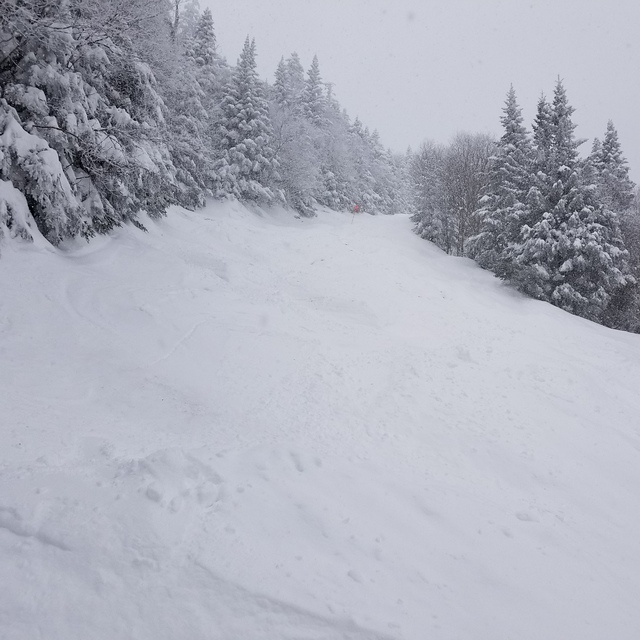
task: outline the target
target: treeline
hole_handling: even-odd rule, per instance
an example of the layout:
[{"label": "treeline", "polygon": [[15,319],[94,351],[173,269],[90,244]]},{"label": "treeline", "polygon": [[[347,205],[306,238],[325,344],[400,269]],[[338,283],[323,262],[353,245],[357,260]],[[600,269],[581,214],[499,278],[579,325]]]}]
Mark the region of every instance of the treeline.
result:
[{"label": "treeline", "polygon": [[200,13],[196,0],[3,0],[0,16],[0,233],[29,237],[34,224],[53,245],[76,236],[90,237],[128,221],[141,226],[141,215],[162,216],[171,203],[197,209],[207,197],[234,197],[262,204],[280,202],[310,216],[318,204],[341,210],[355,205],[374,214],[406,210],[407,194],[401,187],[404,158],[397,158],[383,148],[377,134],[349,118],[322,79],[317,57],[305,73],[296,53],[281,61],[271,85],[261,81],[256,72],[256,43],[247,39],[236,67],[230,66],[217,51],[213,17],[208,9]]},{"label": "treeline", "polygon": [[509,90],[502,116],[503,136],[495,143],[483,136],[459,135],[448,148],[425,143],[411,161],[415,231],[449,253],[469,257],[530,296],[548,302],[574,314],[616,328],[640,332],[640,199],[629,172],[613,122],[609,122],[603,140],[595,140],[588,158],[579,158],[578,148],[584,141],[576,138],[572,114],[562,82],[558,80],[551,103],[541,97],[531,135],[527,130],[513,89]]}]

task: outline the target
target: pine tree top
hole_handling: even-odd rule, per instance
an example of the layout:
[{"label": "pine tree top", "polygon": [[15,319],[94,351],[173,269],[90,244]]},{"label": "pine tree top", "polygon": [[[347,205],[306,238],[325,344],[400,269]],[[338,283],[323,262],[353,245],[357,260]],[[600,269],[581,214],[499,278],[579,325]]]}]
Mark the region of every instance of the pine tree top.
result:
[{"label": "pine tree top", "polygon": [[550,149],[552,142],[552,118],[553,116],[551,106],[543,93],[538,101],[536,114],[533,126],[534,140],[535,145],[539,152],[546,151]]},{"label": "pine tree top", "polygon": [[578,157],[577,148],[584,142],[580,140],[576,140],[574,133],[577,125],[571,120],[575,109],[569,105],[567,95],[562,80],[558,79],[556,84],[552,106],[552,124],[553,148],[557,170],[561,170],[565,167],[570,170],[574,168]]},{"label": "pine tree top", "polygon": [[528,139],[528,133],[523,123],[522,109],[518,105],[515,91],[512,84],[509,90],[503,109],[503,115],[501,118],[501,123],[504,129],[504,133],[501,139],[502,146],[512,145],[516,148],[520,148]]}]

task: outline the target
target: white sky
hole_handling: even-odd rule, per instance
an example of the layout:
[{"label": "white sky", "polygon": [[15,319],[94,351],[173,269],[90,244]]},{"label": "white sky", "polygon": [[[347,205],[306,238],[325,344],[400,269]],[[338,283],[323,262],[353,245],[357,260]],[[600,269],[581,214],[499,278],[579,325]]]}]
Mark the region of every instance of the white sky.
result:
[{"label": "white sky", "polygon": [[353,119],[357,114],[367,126],[378,129],[384,144],[399,152],[428,138],[446,143],[457,131],[500,133],[501,108],[510,83],[514,85],[528,125],[533,118],[538,97],[543,90],[549,97],[559,74],[564,80],[580,137],[591,139],[581,149],[588,152],[593,136],[602,137],[608,119],[614,120],[634,178],[640,182],[640,1],[634,0],[234,0],[230,2],[200,0],[201,8],[209,5],[213,13],[220,51],[234,65],[247,34],[256,38],[260,74],[271,81],[280,56],[297,51],[306,69],[317,52],[323,80],[334,83],[334,93]]}]

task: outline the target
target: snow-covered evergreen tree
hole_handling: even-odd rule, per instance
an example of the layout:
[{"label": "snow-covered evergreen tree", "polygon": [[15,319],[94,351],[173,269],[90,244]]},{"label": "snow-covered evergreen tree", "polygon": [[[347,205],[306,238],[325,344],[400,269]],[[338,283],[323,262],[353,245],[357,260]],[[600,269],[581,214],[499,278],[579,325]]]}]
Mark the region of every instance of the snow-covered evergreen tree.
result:
[{"label": "snow-covered evergreen tree", "polygon": [[[190,21],[194,23],[189,29],[189,37],[185,29],[179,30],[180,37],[170,46],[158,51],[154,61],[159,86],[167,112],[165,136],[176,172],[177,191],[180,204],[189,208],[195,208],[204,204],[204,197],[212,194],[214,157],[213,138],[210,134],[213,111],[209,108],[212,101],[210,95],[218,86],[216,74],[212,69],[215,64],[214,56],[209,54],[215,51],[215,36],[210,29],[202,29],[201,22],[212,28],[212,22],[207,25],[206,16],[190,15]],[[179,25],[184,25],[184,16],[178,13]],[[184,2],[178,5],[182,9]],[[192,4],[186,8],[193,8]]]},{"label": "snow-covered evergreen tree", "polygon": [[304,107],[305,78],[304,69],[297,53],[293,52],[286,62],[287,79],[289,87],[290,106],[297,112],[302,112]]},{"label": "snow-covered evergreen tree", "polygon": [[351,134],[349,118],[345,111],[340,110],[337,104],[333,101],[331,108],[327,110],[325,126],[321,128],[314,127],[316,136],[315,141],[320,160],[320,179],[317,186],[316,199],[326,206],[335,210],[351,210],[355,204],[359,204],[358,199],[358,192],[356,162],[357,149],[353,145],[353,139]]},{"label": "snow-covered evergreen tree", "polygon": [[415,225],[414,230],[419,236],[434,243],[449,254],[453,253],[455,244],[455,232],[453,220],[446,212],[443,199],[443,175],[444,159],[446,151],[444,147],[427,141],[420,148],[413,158],[410,170],[413,184],[413,201],[415,212],[412,218]]},{"label": "snow-covered evergreen tree", "polygon": [[563,84],[558,80],[550,113],[541,105],[534,130],[538,170],[534,187],[530,190],[527,204],[531,213],[531,224],[523,225],[520,242],[514,247],[515,270],[512,279],[522,291],[534,297],[548,301],[566,310],[590,319],[600,320],[615,293],[630,282],[625,251],[617,216],[597,199],[597,194],[584,180],[584,163],[579,160],[577,150],[581,143],[574,135],[575,125],[572,120],[573,108],[569,105]]},{"label": "snow-covered evergreen tree", "polygon": [[391,213],[396,210],[406,210],[407,191],[402,189],[401,181],[406,185],[406,177],[393,156],[383,148],[377,132],[370,133],[357,118],[352,125],[331,91],[331,85],[322,83],[317,58],[313,61],[306,81],[299,57],[294,52],[288,60],[281,59],[276,70],[274,84],[271,90],[271,119],[274,125],[275,145],[280,163],[278,187],[282,190],[286,201],[305,216],[312,213],[315,202],[334,209],[351,209],[357,203],[361,211],[372,213]]},{"label": "snow-covered evergreen tree", "polygon": [[295,116],[301,116],[304,111],[304,94],[305,86],[304,71],[299,59],[298,54],[294,52],[286,61],[282,58],[279,63],[275,73],[275,79],[273,89],[273,97],[276,103]]},{"label": "snow-covered evergreen tree", "polygon": [[484,268],[492,271],[502,278],[509,278],[512,272],[513,259],[511,252],[513,243],[518,241],[520,229],[526,221],[527,214],[526,199],[531,183],[531,174],[533,166],[533,150],[530,137],[523,123],[522,111],[517,102],[515,91],[511,86],[507,96],[501,120],[504,132],[490,161],[488,185],[480,202],[480,207],[475,214],[480,220],[480,233],[469,240],[468,253]]},{"label": "snow-covered evergreen tree", "polygon": [[399,185],[394,183],[394,169],[392,155],[383,148],[377,131],[370,133],[367,127],[363,127],[357,117],[350,130],[350,144],[353,154],[353,161],[355,172],[354,197],[361,210],[372,214],[391,213],[396,192]]},{"label": "snow-covered evergreen tree", "polygon": [[192,53],[191,54],[195,61],[200,66],[213,65],[217,58],[217,45],[211,9],[207,8],[198,19],[193,37]]},{"label": "snow-covered evergreen tree", "polygon": [[[52,243],[57,244],[64,239],[78,235],[89,237],[94,233],[88,212],[82,207],[80,198],[75,193],[57,153],[42,137],[30,133],[26,130],[18,113],[5,99],[0,99],[0,184],[4,185],[0,192],[0,226],[11,231],[11,235],[31,239],[34,225]],[[41,91],[26,91],[21,100],[41,100]],[[23,202],[28,208],[28,214],[24,211]]]},{"label": "snow-covered evergreen tree", "polygon": [[201,16],[199,0],[179,0],[178,10],[179,12],[179,23],[177,29],[177,44],[184,49],[189,49],[197,28]]},{"label": "snow-covered evergreen tree", "polygon": [[391,159],[392,171],[392,181],[396,188],[393,194],[391,205],[391,209],[386,213],[395,214],[404,214],[415,215],[415,209],[413,205],[411,178],[411,163],[412,155],[410,149],[404,154],[394,154]]},{"label": "snow-covered evergreen tree", "polygon": [[237,65],[226,87],[222,107],[220,132],[221,142],[220,158],[217,165],[218,181],[217,196],[232,195],[240,199],[266,203],[271,202],[274,197],[271,187],[277,176],[277,162],[273,145],[273,130],[262,85],[257,76],[255,54],[255,42],[247,37]]},{"label": "snow-covered evergreen tree", "polygon": [[284,58],[283,56],[278,64],[275,73],[275,77],[272,92],[274,102],[281,108],[288,108],[290,105],[290,101],[288,77],[287,69]]},{"label": "snow-covered evergreen tree", "polygon": [[311,124],[303,118],[298,117],[290,111],[277,105],[273,105],[271,111],[271,118],[274,130],[274,146],[278,160],[278,179],[274,181],[274,185],[282,192],[283,200],[299,213],[305,216],[314,216],[315,202],[314,196],[319,177],[319,165],[316,148],[313,143],[314,138]]},{"label": "snow-covered evergreen tree", "polygon": [[308,120],[316,126],[320,127],[325,124],[326,98],[325,92],[320,73],[317,55],[314,57],[306,79],[303,97],[303,105],[304,113]]},{"label": "snow-covered evergreen tree", "polygon": [[219,137],[220,106],[224,86],[230,76],[225,61],[217,54],[216,39],[211,11],[207,9],[202,15],[192,16],[194,22],[193,33],[184,43],[165,53],[160,63],[162,71],[160,75],[163,97],[168,108],[169,146],[176,169],[182,205],[194,208],[204,203],[204,197],[212,194],[214,189],[216,150],[220,146]]},{"label": "snow-covered evergreen tree", "polygon": [[480,198],[487,185],[489,160],[494,150],[494,141],[492,137],[482,134],[458,133],[446,149],[441,170],[441,194],[443,210],[454,230],[454,243],[452,251],[455,255],[466,255],[468,241],[480,231],[478,219],[475,215]]},{"label": "snow-covered evergreen tree", "polygon": [[316,142],[317,134],[312,124],[303,116],[302,91],[304,87],[304,73],[296,53],[286,61],[282,58],[276,70],[274,84],[271,91],[272,99],[270,112],[274,133],[274,144],[279,164],[279,178],[277,185],[283,196],[284,201],[302,215],[309,216],[314,215],[315,193],[319,178],[319,160]]},{"label": "snow-covered evergreen tree", "polygon": [[211,190],[214,179],[214,157],[207,126],[209,115],[204,106],[205,95],[197,79],[197,68],[188,60],[176,61],[170,74],[165,74],[162,81],[163,97],[168,112],[166,120],[167,130],[165,135],[171,158],[176,170],[176,181],[179,203],[188,208],[195,208],[204,204],[204,196],[213,194]]},{"label": "snow-covered evergreen tree", "polygon": [[618,218],[625,246],[630,252],[630,269],[635,278],[635,282],[628,282],[626,286],[619,288],[611,299],[602,321],[609,326],[640,332],[640,247],[638,231],[640,229],[633,206],[636,186],[630,179],[628,165],[622,151],[617,132],[612,121],[609,121],[603,141],[595,140],[587,162],[588,176],[596,187],[599,200]]},{"label": "snow-covered evergreen tree", "polygon": [[23,193],[16,188],[11,181],[5,180],[0,180],[0,244],[7,236],[10,238],[20,238],[24,240],[33,240],[38,235],[38,231],[29,209],[29,206]]},{"label": "snow-covered evergreen tree", "polygon": [[534,173],[541,171],[545,172],[550,165],[552,153],[553,137],[553,114],[552,107],[542,94],[537,105],[537,111],[533,125],[533,139],[536,152],[536,164],[534,168]]},{"label": "snow-covered evergreen tree", "polygon": [[594,179],[598,189],[600,199],[612,210],[620,214],[628,210],[634,202],[635,185],[629,176],[629,169],[627,161],[623,154],[617,131],[614,126],[613,122],[609,120],[603,142],[596,140],[589,159],[590,164],[594,171]]},{"label": "snow-covered evergreen tree", "polygon": [[63,0],[57,3],[13,2],[3,4],[0,40],[3,55],[0,64],[0,86],[2,90],[3,135],[1,179],[8,180],[25,195],[34,219],[42,233],[53,243],[77,234],[86,235],[106,231],[126,220],[137,222],[140,211],[159,216],[175,198],[174,170],[162,138],[164,107],[151,69],[140,57],[135,43],[143,22],[148,18],[150,29],[156,11],[143,3],[128,4],[107,0],[99,5],[94,0]]},{"label": "snow-covered evergreen tree", "polygon": [[[640,187],[636,187],[632,205],[622,217],[621,223],[625,245],[629,252],[630,256],[630,265],[633,273],[636,279],[636,284],[640,286]],[[638,302],[636,309],[635,325],[640,329],[640,290],[637,294]]]}]

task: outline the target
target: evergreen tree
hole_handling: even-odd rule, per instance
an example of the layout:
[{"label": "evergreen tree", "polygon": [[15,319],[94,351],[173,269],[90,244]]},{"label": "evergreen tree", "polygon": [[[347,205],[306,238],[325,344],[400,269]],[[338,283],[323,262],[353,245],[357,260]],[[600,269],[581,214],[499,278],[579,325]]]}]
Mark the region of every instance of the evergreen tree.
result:
[{"label": "evergreen tree", "polygon": [[299,59],[298,54],[294,52],[286,62],[283,57],[280,61],[276,70],[273,90],[274,100],[282,107],[287,109],[296,116],[304,113],[304,98],[305,86],[304,71]]},{"label": "evergreen tree", "polygon": [[551,162],[553,138],[553,114],[551,105],[549,104],[544,95],[541,95],[537,107],[537,111],[533,125],[533,140],[535,152],[535,162],[532,173],[536,175],[541,172],[543,178],[551,171],[549,163]]},{"label": "evergreen tree", "polygon": [[[0,227],[11,231],[11,237],[18,236],[27,239],[34,239],[34,226],[53,244],[57,244],[66,238],[82,235],[89,238],[94,233],[88,212],[81,206],[81,200],[76,194],[55,150],[41,137],[27,131],[17,111],[4,98],[0,100],[0,187]],[[42,92],[32,92],[31,98],[38,100]],[[29,95],[26,91],[23,100]]]},{"label": "evergreen tree", "polygon": [[357,118],[351,129],[351,141],[350,145],[353,153],[353,161],[355,172],[354,198],[361,210],[372,214],[391,213],[396,192],[399,186],[393,180],[394,169],[392,155],[383,149],[377,130],[370,134],[367,127],[363,128]]},{"label": "evergreen tree", "polygon": [[323,126],[325,122],[325,113],[326,101],[324,89],[321,78],[317,55],[315,55],[308,73],[305,85],[303,99],[303,107],[305,115],[310,122],[319,127]]},{"label": "evergreen tree", "polygon": [[283,201],[304,216],[314,216],[315,200],[314,196],[319,177],[319,171],[317,153],[313,143],[312,125],[302,118],[298,118],[277,105],[272,105],[271,117],[274,127],[274,142],[278,160],[278,177],[274,182],[274,186],[280,189]]},{"label": "evergreen tree", "polygon": [[[177,29],[177,42],[183,49],[188,50],[191,46],[200,18],[200,11],[199,0],[179,0],[179,21]],[[175,10],[174,12],[174,20],[175,18]]]},{"label": "evergreen tree", "polygon": [[353,153],[353,161],[355,172],[354,187],[352,196],[362,212],[377,213],[379,202],[375,189],[375,180],[371,172],[372,164],[372,151],[368,129],[362,125],[357,116],[350,128],[350,147]]},{"label": "evergreen tree", "polygon": [[332,93],[330,84],[326,90],[320,78],[317,57],[313,62],[306,81],[298,56],[294,53],[286,62],[282,59],[278,65],[272,90],[271,118],[274,126],[276,148],[280,165],[280,179],[277,184],[287,202],[303,215],[312,215],[315,202],[336,209],[352,208],[356,202],[362,211],[373,213],[390,213],[401,204],[401,187],[393,180],[396,169],[394,158],[382,147],[377,132],[370,133],[357,118],[352,125]]},{"label": "evergreen tree", "polygon": [[635,282],[628,282],[626,286],[619,288],[610,301],[603,319],[603,323],[615,328],[640,331],[640,278],[639,225],[633,205],[635,200],[635,184],[631,181],[627,162],[623,155],[617,132],[612,121],[609,121],[603,141],[595,140],[588,161],[589,175],[591,180],[596,187],[599,198],[604,204],[619,219],[621,231],[625,246],[630,252],[630,269],[635,278]]},{"label": "evergreen tree", "polygon": [[289,87],[290,106],[297,112],[302,113],[304,100],[305,84],[304,70],[297,53],[293,52],[286,62],[287,79]]},{"label": "evergreen tree", "polygon": [[299,213],[306,216],[313,216],[315,200],[313,196],[318,179],[318,160],[316,148],[314,144],[314,134],[312,125],[302,116],[301,103],[296,97],[295,80],[291,74],[291,59],[286,63],[282,58],[276,70],[272,94],[273,98],[270,111],[274,132],[274,144],[279,163],[279,178],[277,185],[283,196],[284,201],[291,206]]},{"label": "evergreen tree", "polygon": [[475,214],[480,220],[480,233],[469,240],[469,254],[484,268],[492,271],[501,278],[509,278],[512,272],[513,260],[511,253],[513,243],[518,241],[519,232],[527,216],[526,199],[531,183],[533,152],[531,140],[523,124],[522,112],[517,102],[515,91],[511,86],[507,96],[501,120],[504,132],[499,142],[495,153],[490,160],[488,185],[480,202],[480,208]]},{"label": "evergreen tree", "polygon": [[577,148],[581,142],[574,137],[575,125],[571,118],[574,110],[568,103],[562,81],[557,82],[549,120],[546,109],[539,108],[534,137],[538,154],[536,184],[530,191],[528,204],[531,214],[531,224],[525,224],[521,230],[521,238],[514,248],[516,267],[512,279],[522,291],[537,298],[548,301],[568,311],[593,320],[600,320],[616,291],[631,282],[626,261],[627,253],[624,248],[617,217],[598,200],[597,196],[584,179],[584,164],[578,159]]},{"label": "evergreen tree", "polygon": [[215,36],[211,14],[207,11],[202,15],[196,15],[194,11],[195,3],[180,3],[179,24],[184,25],[186,21],[182,9],[190,12],[188,21],[194,23],[189,29],[190,36],[186,38],[186,29],[179,30],[180,38],[171,48],[162,50],[155,61],[162,96],[167,109],[166,138],[176,172],[179,203],[188,208],[203,206],[205,197],[213,194],[215,150],[216,142],[214,134],[219,112],[218,106],[222,85],[221,62],[215,51]]},{"label": "evergreen tree", "polygon": [[0,62],[0,84],[3,88],[0,179],[7,181],[24,194],[35,222],[46,238],[53,243],[78,234],[89,236],[96,232],[104,232],[125,221],[137,223],[140,211],[155,216],[162,215],[167,205],[176,199],[174,171],[163,137],[165,109],[152,71],[139,55],[144,35],[142,24],[159,39],[168,38],[165,23],[154,21],[155,12],[145,4],[135,3],[131,6],[107,0],[98,7],[92,0],[64,0],[58,3],[7,3],[3,5],[0,39],[3,55]]},{"label": "evergreen tree", "polygon": [[165,71],[162,78],[163,100],[168,109],[166,121],[166,140],[176,172],[176,181],[180,204],[191,209],[202,206],[206,195],[212,195],[214,158],[208,124],[209,114],[204,105],[206,97],[198,80],[198,69],[190,59],[175,60],[173,65],[166,61],[163,66]]},{"label": "evergreen tree", "polygon": [[196,104],[192,111],[187,108],[188,103],[184,102],[174,105],[175,111],[180,112],[191,118],[191,132],[198,135],[184,136],[187,145],[190,138],[197,137],[192,146],[193,151],[197,152],[199,168],[198,183],[205,194],[210,194],[214,181],[215,152],[220,148],[221,103],[223,99],[224,89],[230,78],[230,72],[225,60],[217,53],[216,37],[211,12],[207,9],[197,21],[191,48],[187,50],[187,58],[192,62],[193,72],[198,86],[201,111],[196,111]]},{"label": "evergreen tree", "polygon": [[273,98],[277,105],[283,108],[290,108],[290,94],[287,67],[283,56],[278,64],[275,74],[275,78],[273,88]]},{"label": "evergreen tree", "polygon": [[600,198],[612,210],[621,214],[628,210],[634,202],[635,185],[629,176],[629,168],[626,159],[623,155],[617,132],[612,121],[609,119],[603,142],[595,141],[589,161],[594,171],[594,179],[598,189]]},{"label": "evergreen tree", "polygon": [[213,65],[217,57],[217,46],[211,10],[208,7],[199,18],[193,38],[193,51],[192,55],[198,65],[202,66],[209,65]]},{"label": "evergreen tree", "polygon": [[412,159],[410,171],[413,185],[413,204],[415,212],[412,218],[415,225],[414,230],[420,237],[432,242],[449,254],[453,253],[455,241],[455,232],[452,218],[446,215],[443,194],[443,172],[445,148],[426,141]]},{"label": "evergreen tree", "polygon": [[391,157],[392,177],[392,184],[396,187],[393,193],[390,210],[386,213],[395,214],[408,214],[412,216],[416,213],[413,205],[411,185],[411,151],[409,150],[404,154],[395,154]]},{"label": "evergreen tree", "polygon": [[273,146],[273,132],[263,88],[257,76],[255,56],[255,42],[247,37],[237,65],[225,89],[225,94],[222,105],[221,140],[221,154],[217,165],[218,177],[218,196],[232,195],[242,200],[250,200],[265,203],[272,202],[274,195],[270,186],[277,177],[277,163]]},{"label": "evergreen tree", "polygon": [[316,198],[318,202],[334,210],[351,210],[358,201],[356,158],[358,151],[353,145],[348,114],[335,107],[327,111],[324,128],[313,127],[315,135],[314,143],[316,147],[320,163],[320,178],[316,190]]},{"label": "evergreen tree", "polygon": [[621,218],[621,223],[625,245],[629,252],[630,256],[630,266],[633,274],[636,279],[636,284],[634,296],[635,303],[626,315],[626,322],[634,325],[633,331],[640,332],[640,188],[636,187],[634,201],[632,205]]}]

